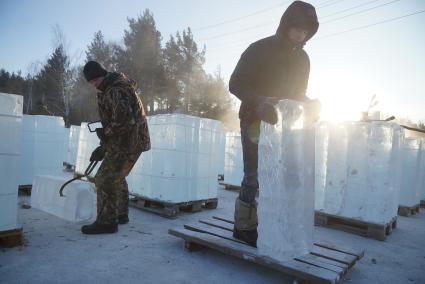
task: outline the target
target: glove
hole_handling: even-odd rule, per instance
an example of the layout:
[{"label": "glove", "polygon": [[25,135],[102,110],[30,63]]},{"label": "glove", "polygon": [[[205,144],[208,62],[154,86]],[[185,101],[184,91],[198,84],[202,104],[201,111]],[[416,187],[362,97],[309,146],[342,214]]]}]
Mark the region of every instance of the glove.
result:
[{"label": "glove", "polygon": [[276,98],[263,97],[259,97],[256,101],[257,105],[255,110],[258,118],[263,121],[270,124],[275,125],[278,121],[278,113],[275,107],[275,106],[279,100]]},{"label": "glove", "polygon": [[321,104],[319,100],[315,99],[307,102],[305,104],[306,115],[309,120],[313,122],[317,122],[319,120],[320,116],[321,108]]},{"label": "glove", "polygon": [[90,162],[97,161],[102,161],[105,155],[105,151],[103,146],[98,146],[92,153],[90,158]]},{"label": "glove", "polygon": [[101,142],[105,142],[106,140],[106,136],[104,130],[104,128],[96,128],[95,131],[96,131],[96,135],[97,135]]}]

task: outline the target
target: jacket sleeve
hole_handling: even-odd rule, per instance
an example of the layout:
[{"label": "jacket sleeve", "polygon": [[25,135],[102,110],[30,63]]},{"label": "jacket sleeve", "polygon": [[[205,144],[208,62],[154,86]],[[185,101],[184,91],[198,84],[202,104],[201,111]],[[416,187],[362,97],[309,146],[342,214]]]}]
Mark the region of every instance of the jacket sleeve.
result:
[{"label": "jacket sleeve", "polygon": [[256,97],[254,84],[255,80],[255,73],[257,70],[257,65],[255,53],[252,46],[249,46],[244,52],[238,62],[231,76],[229,83],[229,91],[233,94],[243,102],[248,102],[256,99]]},{"label": "jacket sleeve", "polygon": [[308,56],[306,52],[302,50],[299,54],[298,67],[297,65],[296,83],[294,87],[293,93],[293,97],[297,100],[307,102],[305,101],[310,101],[310,100],[306,95],[308,84],[310,69],[310,61]]},{"label": "jacket sleeve", "polygon": [[130,100],[130,96],[124,92],[126,91],[116,87],[110,89],[107,95],[107,107],[109,114],[109,122],[105,129],[105,133],[106,137],[116,136],[121,135],[130,131],[135,124],[135,121],[133,111]]}]

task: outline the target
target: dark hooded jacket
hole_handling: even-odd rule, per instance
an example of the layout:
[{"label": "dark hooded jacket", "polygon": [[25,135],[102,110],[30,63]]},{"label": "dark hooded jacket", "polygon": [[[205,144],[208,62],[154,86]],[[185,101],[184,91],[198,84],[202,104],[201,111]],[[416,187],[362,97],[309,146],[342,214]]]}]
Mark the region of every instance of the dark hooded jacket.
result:
[{"label": "dark hooded jacket", "polygon": [[98,108],[101,121],[104,131],[106,139],[102,142],[110,154],[130,160],[136,160],[142,152],[150,149],[150,139],[146,117],[143,105],[137,93],[136,83],[125,76],[124,74],[114,72],[107,74],[98,88],[101,92],[98,95]]},{"label": "dark hooded jacket", "polygon": [[307,28],[309,33],[305,41],[309,40],[318,30],[318,22],[315,8],[310,4],[300,1],[294,1],[287,9],[284,13],[281,19],[280,24],[275,35],[260,40],[250,45],[243,53],[231,77],[229,84],[229,89],[231,93],[238,97],[241,101],[239,116],[242,121],[249,123],[258,120],[256,116],[255,109],[260,97],[272,97],[282,99],[289,99],[301,101],[307,101],[306,92],[310,68],[309,58],[307,54],[303,49],[305,42],[300,46],[293,46],[288,39],[287,32],[290,27],[300,27]]}]

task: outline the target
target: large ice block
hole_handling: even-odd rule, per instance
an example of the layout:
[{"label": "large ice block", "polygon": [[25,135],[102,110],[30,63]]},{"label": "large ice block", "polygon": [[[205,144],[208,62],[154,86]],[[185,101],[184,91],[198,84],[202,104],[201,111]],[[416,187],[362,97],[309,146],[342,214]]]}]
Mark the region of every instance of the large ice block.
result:
[{"label": "large ice block", "polygon": [[220,156],[220,141],[221,125],[219,121],[179,114],[167,114],[148,117],[148,122],[150,130],[152,149],[142,154],[127,179],[130,192],[138,195],[157,200],[169,202],[182,202],[213,198],[217,198],[217,180]]},{"label": "large ice block", "polygon": [[258,203],[258,236],[257,246],[260,253],[281,261],[285,261],[306,253],[313,247],[314,203],[314,128],[312,124],[306,121],[304,109],[301,103],[289,100],[282,100],[278,105],[280,116],[278,124],[272,125],[262,122],[259,146],[259,179],[260,191]]},{"label": "large ice block", "polygon": [[243,168],[243,156],[242,151],[241,136],[239,132],[227,132],[226,135],[225,160],[224,177],[224,183],[231,185],[240,186],[244,175]]},{"label": "large ice block", "polygon": [[218,156],[219,154],[218,165],[218,172],[219,176],[224,176],[225,168],[225,155],[226,137],[226,131],[222,130],[224,131],[220,131],[220,136],[219,140],[220,142],[219,151]]},{"label": "large ice block", "polygon": [[415,206],[420,204],[420,193],[423,173],[422,170],[421,152],[422,144],[421,140],[414,138],[405,138],[401,151],[402,155],[401,181],[399,205],[402,206]]},{"label": "large ice block", "polygon": [[425,201],[425,139],[421,139],[421,143],[420,160],[420,170],[421,176],[420,180],[417,185],[419,189],[418,188],[419,193],[419,197],[421,201]]},{"label": "large ice block", "polygon": [[0,231],[15,229],[17,228],[17,199],[19,179],[21,148],[22,115],[23,101],[22,96],[4,93],[0,93],[0,182]]},{"label": "large ice block", "polygon": [[[100,145],[100,141],[95,132],[90,132],[87,123],[81,123],[79,134],[77,154],[75,172],[83,175],[90,162],[90,157],[93,151]],[[94,177],[100,165],[100,162],[92,172],[90,176]]]},{"label": "large ice block", "polygon": [[68,142],[68,131],[64,126],[64,122],[62,117],[47,116],[41,115],[23,115],[22,148],[22,154],[21,171],[20,184],[25,185],[32,184],[32,180],[35,175],[59,175],[62,173],[63,163],[66,159]]},{"label": "large ice block", "polygon": [[397,216],[398,198],[401,175],[401,153],[400,148],[404,135],[403,130],[396,123],[378,122],[347,122],[338,124],[322,123],[317,126],[316,143],[316,160],[321,162],[316,164],[316,180],[321,181],[315,185],[316,197],[315,209],[326,213],[373,223],[382,224],[390,222],[393,217]]},{"label": "large ice block", "polygon": [[69,139],[67,151],[67,157],[66,162],[71,165],[76,165],[78,149],[80,126],[78,126],[72,125],[69,129]]},{"label": "large ice block", "polygon": [[96,217],[96,196],[94,186],[90,183],[82,181],[74,181],[66,186],[63,192],[66,197],[61,197],[59,194],[60,187],[73,176],[66,177],[50,176],[46,175],[44,176],[35,176],[31,196],[31,206],[66,220],[76,222],[88,220]]}]

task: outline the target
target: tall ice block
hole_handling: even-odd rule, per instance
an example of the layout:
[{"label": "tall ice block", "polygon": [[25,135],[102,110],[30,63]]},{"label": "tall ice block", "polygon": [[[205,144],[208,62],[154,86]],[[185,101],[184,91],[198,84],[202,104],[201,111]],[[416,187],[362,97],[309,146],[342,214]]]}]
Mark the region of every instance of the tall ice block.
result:
[{"label": "tall ice block", "polygon": [[239,132],[228,132],[226,135],[225,158],[224,175],[224,183],[231,185],[240,186],[244,175],[243,170],[243,158],[242,151],[241,136]]},{"label": "tall ice block", "polygon": [[21,148],[21,139],[22,117],[23,100],[22,96],[0,93],[0,232],[17,228],[17,199],[19,180]]},{"label": "tall ice block", "polygon": [[36,175],[62,175],[63,163],[66,160],[69,132],[64,126],[64,122],[62,117],[47,116],[41,115],[23,115],[22,149],[20,185],[27,185],[32,184],[33,177]]},{"label": "tall ice block", "polygon": [[316,179],[315,190],[316,196],[315,209],[330,214],[377,224],[385,224],[390,222],[397,214],[401,175],[401,146],[404,137],[404,133],[400,126],[394,123],[382,122],[348,122],[339,124],[323,123],[318,124],[316,130]]},{"label": "tall ice block", "polygon": [[79,139],[80,127],[81,126],[77,126],[73,125],[69,128],[69,138],[67,152],[67,157],[66,162],[71,165],[76,165],[77,156]]},{"label": "tall ice block", "polygon": [[127,180],[130,192],[144,197],[161,201],[174,203],[207,199],[217,197],[217,180],[220,157],[220,145],[221,125],[219,121],[179,114],[167,114],[148,117],[148,122],[151,139],[152,149],[142,154],[132,171]]},{"label": "tall ice block", "polygon": [[[93,151],[100,145],[100,141],[95,132],[90,132],[87,123],[81,123],[79,133],[77,154],[75,172],[83,175],[90,162],[90,157]],[[91,177],[94,177],[101,163],[98,164],[91,174]]]},{"label": "tall ice block", "polygon": [[401,179],[400,196],[399,205],[402,206],[412,207],[420,204],[420,198],[422,179],[424,175],[422,165],[422,157],[421,153],[422,143],[420,139],[412,138],[405,138],[401,150],[402,156]]},{"label": "tall ice block", "polygon": [[63,192],[66,197],[61,197],[59,194],[60,187],[73,176],[64,177],[52,176],[35,176],[31,196],[31,206],[66,220],[75,222],[88,220],[96,217],[96,196],[93,185],[87,182],[79,181],[74,181],[66,186]]},{"label": "tall ice block", "polygon": [[312,248],[313,242],[314,208],[314,128],[312,124],[305,121],[305,113],[302,103],[283,99],[278,105],[280,116],[279,123],[273,126],[262,121],[261,126],[261,132],[259,144],[259,179],[260,191],[258,203],[258,236],[257,246],[261,254],[283,261],[307,253]]}]

